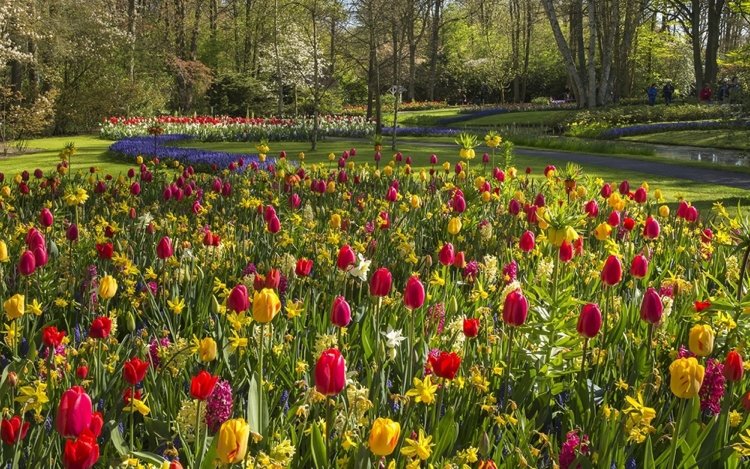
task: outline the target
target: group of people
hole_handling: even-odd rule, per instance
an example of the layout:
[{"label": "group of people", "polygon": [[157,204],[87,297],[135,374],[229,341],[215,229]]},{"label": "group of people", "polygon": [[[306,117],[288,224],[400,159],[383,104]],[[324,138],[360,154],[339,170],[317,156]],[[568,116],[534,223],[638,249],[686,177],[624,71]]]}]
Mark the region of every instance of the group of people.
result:
[{"label": "group of people", "polygon": [[[721,102],[728,102],[733,103],[738,102],[741,89],[738,77],[734,76],[731,83],[726,79],[724,79],[716,94],[715,99],[709,83],[705,83],[699,93],[699,98],[701,102],[710,102],[714,99]],[[668,80],[662,89],[662,93],[666,105],[671,104],[675,89],[670,80]],[[654,82],[647,91],[650,106],[655,105],[659,92]]]}]

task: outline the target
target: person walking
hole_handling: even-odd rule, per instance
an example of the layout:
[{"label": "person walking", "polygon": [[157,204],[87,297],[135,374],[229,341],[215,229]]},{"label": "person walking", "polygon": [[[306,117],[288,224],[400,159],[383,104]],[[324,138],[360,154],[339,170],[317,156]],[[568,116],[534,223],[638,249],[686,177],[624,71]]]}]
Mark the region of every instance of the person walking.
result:
[{"label": "person walking", "polygon": [[706,102],[706,103],[710,102],[712,94],[709,83],[704,83],[703,87],[700,92],[700,101],[702,102]]},{"label": "person walking", "polygon": [[647,91],[648,98],[649,100],[649,105],[654,107],[658,93],[656,86],[654,82]]},{"label": "person walking", "polygon": [[666,106],[671,104],[673,94],[675,90],[670,80],[667,80],[665,85],[664,86],[662,91],[665,101]]}]

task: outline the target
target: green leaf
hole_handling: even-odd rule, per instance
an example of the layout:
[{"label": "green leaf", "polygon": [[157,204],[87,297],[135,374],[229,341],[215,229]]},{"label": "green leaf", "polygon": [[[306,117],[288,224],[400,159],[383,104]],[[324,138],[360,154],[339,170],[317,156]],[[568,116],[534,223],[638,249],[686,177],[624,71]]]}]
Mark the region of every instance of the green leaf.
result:
[{"label": "green leaf", "polygon": [[160,456],[150,452],[146,452],[134,451],[132,454],[139,459],[145,462],[156,465],[157,467],[161,467],[161,466],[166,460]]},{"label": "green leaf", "polygon": [[255,373],[253,373],[249,385],[248,396],[247,421],[250,427],[251,431],[261,434],[261,417],[258,411],[258,407],[260,392],[260,384]]},{"label": "green leaf", "polygon": [[217,437],[213,437],[210,445],[204,457],[201,465],[201,469],[214,469],[214,460],[218,459],[217,449],[219,438]]},{"label": "green leaf", "polygon": [[123,435],[120,432],[119,426],[117,422],[112,420],[107,423],[110,430],[110,438],[117,452],[122,456],[123,456],[129,453],[129,446],[125,443]]},{"label": "green leaf", "polygon": [[650,468],[655,467],[651,438],[652,437],[648,436],[645,443],[644,448],[645,448],[644,453],[644,467]]},{"label": "green leaf", "polygon": [[313,460],[316,468],[323,468],[327,466],[327,459],[325,443],[319,427],[317,423],[313,423],[311,435],[312,449]]},{"label": "green leaf", "polygon": [[438,460],[443,453],[453,447],[458,435],[458,425],[454,420],[454,416],[455,412],[453,407],[449,407],[444,416],[440,421],[433,436],[435,438],[436,442],[431,458],[432,462]]}]

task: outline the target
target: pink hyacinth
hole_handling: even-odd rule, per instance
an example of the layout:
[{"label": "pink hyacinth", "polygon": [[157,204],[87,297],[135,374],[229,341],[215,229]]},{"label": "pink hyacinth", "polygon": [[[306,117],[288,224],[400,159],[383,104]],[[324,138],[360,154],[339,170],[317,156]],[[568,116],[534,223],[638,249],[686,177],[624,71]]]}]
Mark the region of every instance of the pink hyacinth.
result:
[{"label": "pink hyacinth", "polygon": [[425,324],[425,335],[432,334],[431,326],[436,324],[437,329],[435,334],[441,334],[444,329],[445,314],[444,305],[441,303],[437,303],[429,308]]},{"label": "pink hyacinth", "polygon": [[717,360],[710,358],[706,362],[705,376],[699,392],[701,411],[707,412],[711,415],[715,415],[720,413],[721,409],[720,401],[724,394],[725,382],[725,378],[722,373],[723,365]]},{"label": "pink hyacinth", "polygon": [[502,271],[504,279],[506,280],[505,283],[508,284],[516,280],[517,276],[517,264],[515,260],[513,260],[509,263],[504,266]]},{"label": "pink hyacinth", "polygon": [[233,404],[232,391],[229,381],[224,380],[217,383],[212,393],[207,400],[206,415],[205,420],[211,434],[215,434],[223,423],[230,418]]},{"label": "pink hyacinth", "polygon": [[[578,430],[573,430],[568,433],[566,442],[562,445],[559,458],[560,465],[560,469],[569,469],[571,465],[576,458],[576,454],[579,444],[581,444],[580,453],[584,455],[589,455],[588,439],[587,435],[584,435],[582,443],[578,435]],[[582,468],[580,464],[575,468],[577,469]]]}]

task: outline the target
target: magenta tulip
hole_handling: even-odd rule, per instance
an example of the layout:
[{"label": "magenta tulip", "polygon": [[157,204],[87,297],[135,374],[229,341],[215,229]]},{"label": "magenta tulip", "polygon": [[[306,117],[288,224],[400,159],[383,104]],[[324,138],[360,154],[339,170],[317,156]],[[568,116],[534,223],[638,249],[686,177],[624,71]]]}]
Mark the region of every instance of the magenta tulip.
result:
[{"label": "magenta tulip", "polygon": [[601,272],[601,282],[608,286],[613,286],[620,282],[622,277],[622,266],[618,257],[614,255],[610,255],[605,262],[605,264]]},{"label": "magenta tulip", "polygon": [[45,208],[44,207],[41,211],[40,216],[40,224],[44,227],[49,227],[53,225],[54,221],[53,215],[52,214],[49,209]]},{"label": "magenta tulip", "polygon": [[640,279],[645,277],[648,271],[649,265],[648,260],[645,256],[641,255],[636,255],[631,264],[631,268],[630,270],[632,277]]},{"label": "magenta tulip", "polygon": [[392,275],[387,268],[378,268],[372,276],[370,280],[370,295],[378,297],[384,297],[388,295],[391,289],[392,281]]},{"label": "magenta tulip", "polygon": [[455,253],[454,246],[450,243],[444,244],[439,253],[439,262],[444,266],[449,266],[453,264],[455,259]]},{"label": "magenta tulip", "polygon": [[351,310],[350,306],[347,302],[343,296],[338,296],[334,301],[332,306],[331,313],[331,323],[339,327],[347,327],[351,320]]},{"label": "magenta tulip", "polygon": [[33,274],[36,268],[36,262],[34,254],[30,251],[26,250],[28,251],[24,251],[20,258],[19,262],[18,267],[19,272],[24,276],[29,276]]},{"label": "magenta tulip", "polygon": [[240,313],[249,309],[249,301],[247,289],[244,285],[239,284],[234,287],[231,291],[227,299],[227,308],[231,311],[236,313]]},{"label": "magenta tulip", "polygon": [[338,349],[332,348],[323,352],[317,362],[315,368],[315,385],[318,392],[326,396],[331,396],[340,393],[344,388],[346,384],[346,366],[345,361]]},{"label": "magenta tulip", "polygon": [[56,430],[65,438],[77,438],[84,430],[89,429],[91,424],[93,411],[91,398],[88,396],[83,388],[79,386],[74,386],[64,392],[62,396],[55,421]]},{"label": "magenta tulip", "polygon": [[526,322],[529,305],[527,300],[520,290],[515,290],[508,295],[503,306],[503,321],[510,326],[518,326],[522,325]]},{"label": "magenta tulip", "polygon": [[171,242],[170,238],[165,236],[161,239],[157,245],[156,249],[156,253],[159,258],[163,260],[170,258],[173,254],[172,242]]},{"label": "magenta tulip", "polygon": [[643,236],[648,239],[657,239],[660,233],[660,226],[657,220],[652,217],[648,217],[645,223],[643,232]]},{"label": "magenta tulip", "polygon": [[407,282],[403,297],[405,306],[411,310],[415,310],[421,307],[425,300],[425,291],[424,286],[417,276],[412,276]]},{"label": "magenta tulip", "polygon": [[648,323],[653,324],[660,322],[663,312],[663,304],[661,298],[658,293],[654,288],[648,288],[642,300],[640,311],[640,316],[642,320]]},{"label": "magenta tulip", "polygon": [[600,331],[602,324],[602,314],[597,304],[588,303],[584,306],[581,311],[577,325],[577,332],[584,337],[590,339],[596,336]]}]

